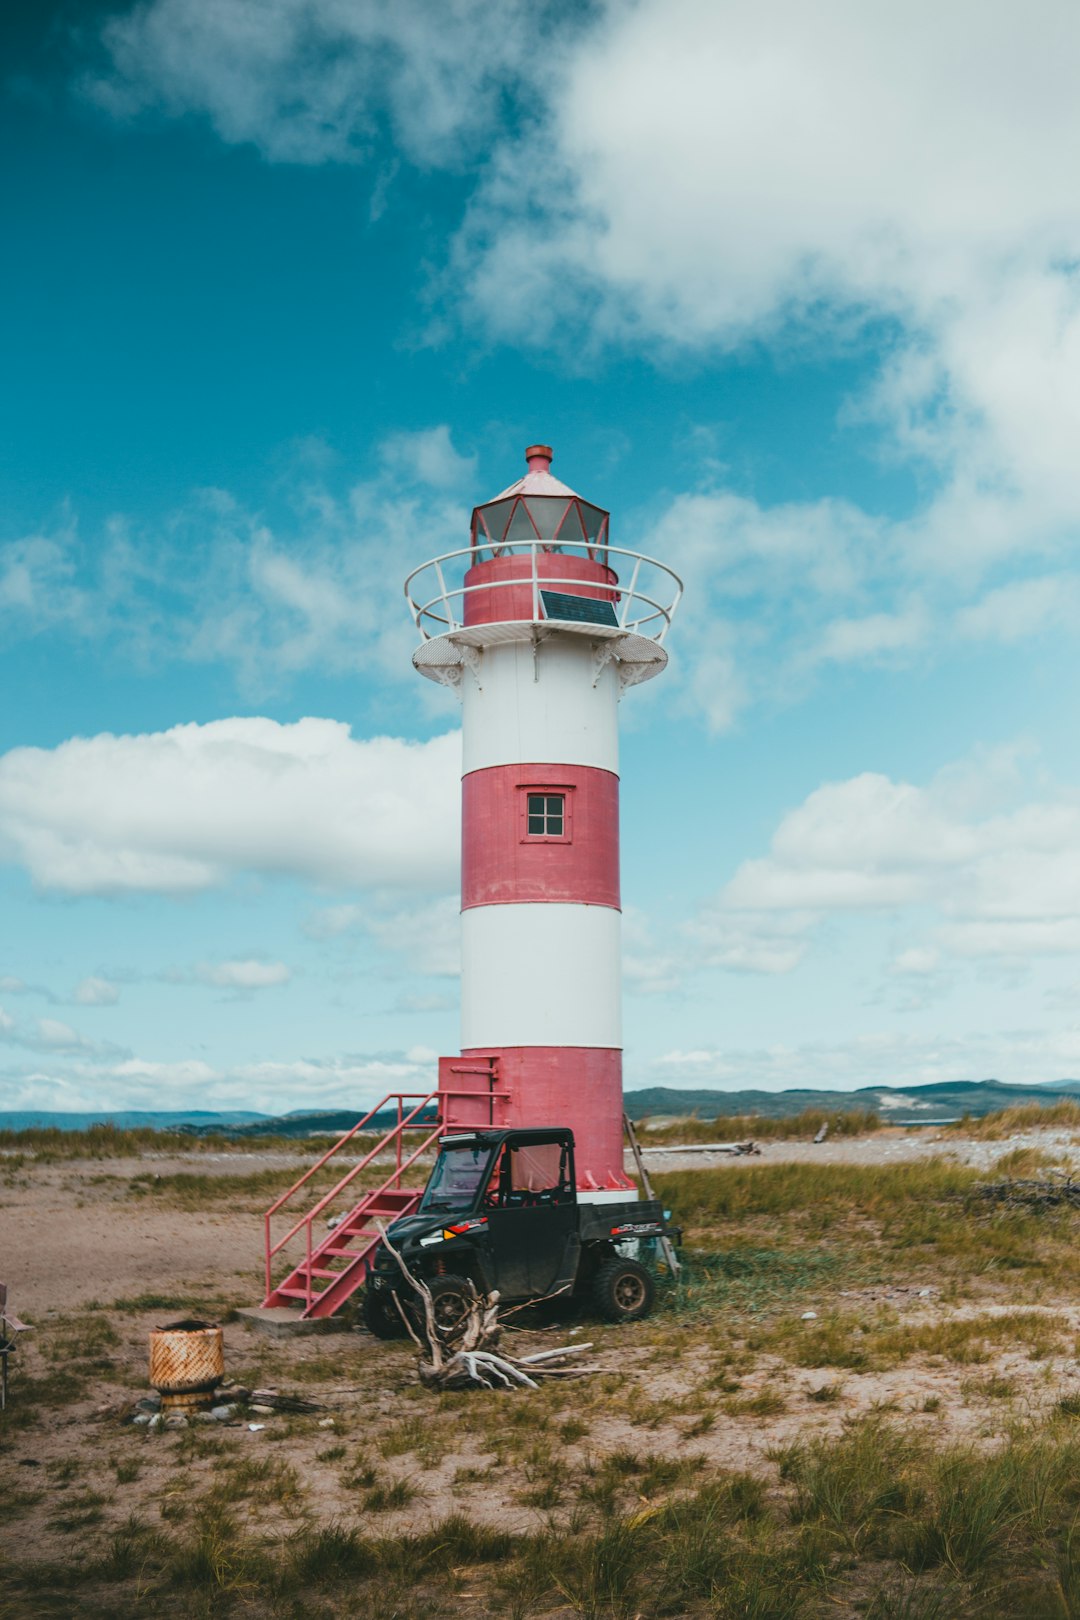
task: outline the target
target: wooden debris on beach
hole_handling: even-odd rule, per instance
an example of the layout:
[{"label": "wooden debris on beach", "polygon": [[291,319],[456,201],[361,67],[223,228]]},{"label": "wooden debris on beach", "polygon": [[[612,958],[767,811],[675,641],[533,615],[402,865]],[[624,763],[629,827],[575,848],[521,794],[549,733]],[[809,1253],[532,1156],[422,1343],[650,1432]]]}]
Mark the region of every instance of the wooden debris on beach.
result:
[{"label": "wooden debris on beach", "polygon": [[1047,1209],[1067,1205],[1080,1209],[1080,1183],[1072,1181],[1070,1174],[1051,1179],[1020,1179],[981,1183],[975,1189],[976,1196],[994,1204],[1031,1209]]},{"label": "wooden debris on beach", "polygon": [[478,1387],[493,1389],[538,1388],[540,1380],[579,1377],[601,1369],[573,1361],[592,1347],[591,1343],[545,1350],[519,1357],[495,1352],[502,1335],[498,1291],[483,1296],[467,1278],[471,1296],[465,1316],[457,1323],[445,1330],[436,1323],[432,1295],[425,1282],[412,1274],[380,1225],[381,1238],[418,1300],[423,1313],[422,1324],[417,1322],[395,1292],[394,1298],[404,1326],[423,1356],[417,1370],[421,1383],[436,1390]]}]

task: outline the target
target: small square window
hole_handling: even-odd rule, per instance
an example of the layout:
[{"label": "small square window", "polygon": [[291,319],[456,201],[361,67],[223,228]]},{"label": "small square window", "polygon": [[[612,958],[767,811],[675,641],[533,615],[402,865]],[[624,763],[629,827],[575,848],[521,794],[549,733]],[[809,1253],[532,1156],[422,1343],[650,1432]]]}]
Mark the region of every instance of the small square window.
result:
[{"label": "small square window", "polygon": [[527,805],[527,836],[563,838],[565,829],[565,796],[553,794],[529,794]]}]

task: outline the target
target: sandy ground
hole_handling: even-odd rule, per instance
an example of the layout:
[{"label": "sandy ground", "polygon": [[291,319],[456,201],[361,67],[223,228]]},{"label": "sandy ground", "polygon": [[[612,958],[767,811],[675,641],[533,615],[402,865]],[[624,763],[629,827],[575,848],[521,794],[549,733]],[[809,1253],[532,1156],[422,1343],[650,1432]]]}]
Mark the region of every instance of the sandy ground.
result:
[{"label": "sandy ground", "polygon": [[[689,1326],[672,1358],[647,1325],[613,1330],[588,1322],[519,1336],[526,1347],[592,1339],[598,1365],[615,1379],[609,1400],[588,1412],[587,1433],[561,1447],[569,1469],[620,1447],[736,1468],[768,1468],[777,1447],[817,1434],[836,1433],[849,1417],[872,1410],[900,1413],[902,1422],[937,1434],[989,1436],[1017,1417],[1080,1390],[1080,1363],[1065,1353],[1035,1359],[1023,1348],[1006,1348],[978,1368],[931,1359],[872,1374],[795,1368],[761,1353],[738,1379],[740,1404],[767,1390],[783,1396],[784,1409],[768,1416],[720,1414],[702,1428],[699,1408],[680,1416],[676,1403],[716,1370],[715,1353],[699,1329]],[[242,1305],[259,1301],[263,1226],[257,1213],[219,1207],[192,1213],[154,1208],[149,1200],[125,1200],[125,1183],[138,1174],[245,1174],[298,1162],[284,1155],[224,1154],[22,1167],[0,1187],[0,1277],[9,1283],[12,1307],[36,1326],[13,1368],[12,1405],[17,1411],[20,1375],[46,1372],[49,1325],[78,1310],[154,1293],[174,1297],[203,1292]],[[233,1321],[226,1326],[226,1366],[231,1378],[306,1392],[323,1403],[319,1415],[299,1420],[277,1416],[199,1429],[202,1454],[184,1456],[181,1490],[194,1491],[213,1482],[214,1447],[287,1460],[303,1477],[309,1511],[329,1519],[357,1509],[330,1444],[377,1445],[379,1432],[422,1411],[410,1346],[382,1345],[361,1331],[276,1343]],[[3,1442],[9,1479],[50,1486],[24,1521],[43,1557],[56,1556],[64,1544],[62,1464],[77,1462],[77,1489],[95,1489],[106,1502],[95,1535],[121,1523],[135,1505],[157,1504],[164,1515],[175,1485],[180,1434],[151,1435],[130,1423],[135,1401],[146,1394],[147,1332],[162,1321],[162,1309],[109,1310],[118,1338],[84,1397],[26,1427],[14,1426]],[[390,1531],[431,1524],[452,1510],[514,1529],[536,1529],[549,1512],[529,1503],[521,1467],[493,1459],[488,1438],[463,1432],[444,1458],[425,1468],[410,1453],[377,1459],[383,1479],[410,1479],[420,1493],[406,1508],[379,1514],[378,1527]],[[965,1141],[922,1130],[813,1144],[767,1143],[757,1164],[794,1161],[892,1163],[944,1153],[983,1167],[1020,1144],[1076,1154],[1070,1134],[1043,1132],[996,1143]],[[848,1289],[841,1302],[850,1308],[889,1306],[914,1323],[972,1309],[944,1302],[932,1288]],[[736,1167],[741,1161],[689,1152],[649,1156],[654,1167]],[[993,1377],[1011,1380],[1016,1398],[996,1403],[977,1391]],[[1080,1308],[1056,1303],[1050,1308],[1067,1322],[1072,1345],[1080,1334]],[[574,1385],[568,1385],[564,1405],[536,1430],[575,1416]],[[121,1488],[116,1470],[128,1459],[138,1470],[137,1484]],[[799,1317],[815,1301],[801,1298],[790,1310]],[[660,1398],[665,1410],[641,1420]]]}]

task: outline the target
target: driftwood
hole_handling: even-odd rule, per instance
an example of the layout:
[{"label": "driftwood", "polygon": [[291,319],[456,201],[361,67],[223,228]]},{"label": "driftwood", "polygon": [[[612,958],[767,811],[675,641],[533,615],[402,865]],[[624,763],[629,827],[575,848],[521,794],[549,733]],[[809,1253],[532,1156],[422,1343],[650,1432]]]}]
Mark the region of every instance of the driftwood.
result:
[{"label": "driftwood", "polygon": [[1060,1179],[1022,1179],[979,1184],[975,1190],[976,1196],[993,1203],[1008,1206],[1039,1209],[1057,1207],[1064,1204],[1080,1208],[1080,1184],[1068,1177]]},{"label": "driftwood", "polygon": [[287,1394],[271,1389],[251,1390],[249,1399],[252,1404],[260,1405],[286,1412],[307,1413],[324,1410],[322,1403],[298,1396]]},{"label": "driftwood", "polygon": [[[422,1334],[395,1290],[393,1297],[404,1327],[422,1355],[417,1370],[421,1382],[434,1389],[481,1387],[492,1389],[537,1388],[540,1379],[579,1377],[600,1369],[594,1366],[563,1365],[593,1347],[589,1344],[545,1350],[519,1357],[495,1353],[502,1335],[498,1290],[482,1296],[470,1279],[466,1279],[470,1295],[467,1311],[461,1321],[446,1329],[436,1323],[432,1295],[425,1281],[413,1275],[379,1223],[382,1240],[418,1300],[423,1312]],[[527,1306],[521,1304],[504,1313],[508,1316]],[[566,1291],[560,1288],[544,1299]],[[526,1305],[542,1303],[541,1298]]]},{"label": "driftwood", "polygon": [[753,1138],[740,1142],[693,1143],[658,1145],[647,1144],[641,1147],[642,1156],[679,1155],[699,1153],[704,1154],[724,1154],[734,1156],[742,1156],[749,1155],[760,1156],[761,1149]]}]

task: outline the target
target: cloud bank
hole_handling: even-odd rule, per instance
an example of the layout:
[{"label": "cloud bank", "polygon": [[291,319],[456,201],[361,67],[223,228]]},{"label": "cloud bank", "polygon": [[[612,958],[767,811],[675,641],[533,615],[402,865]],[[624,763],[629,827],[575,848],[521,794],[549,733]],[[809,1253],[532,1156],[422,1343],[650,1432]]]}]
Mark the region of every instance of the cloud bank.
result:
[{"label": "cloud bank", "polygon": [[145,892],[181,894],[214,888],[238,876],[290,877],[324,889],[444,890],[454,885],[459,855],[460,739],[455,732],[419,744],[386,737],[358,742],[341,722],[309,718],[288,725],[253,717],[178,726],[161,733],[71,739],[53,749],[18,748],[0,757],[0,856],[24,866],[39,887],[76,895]]}]

